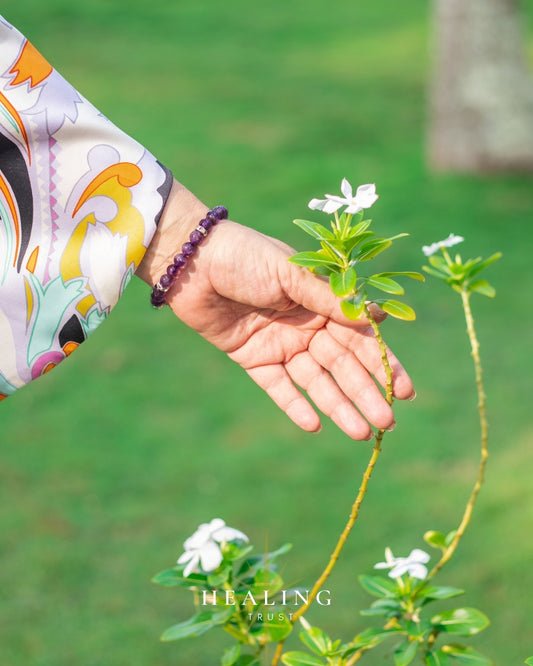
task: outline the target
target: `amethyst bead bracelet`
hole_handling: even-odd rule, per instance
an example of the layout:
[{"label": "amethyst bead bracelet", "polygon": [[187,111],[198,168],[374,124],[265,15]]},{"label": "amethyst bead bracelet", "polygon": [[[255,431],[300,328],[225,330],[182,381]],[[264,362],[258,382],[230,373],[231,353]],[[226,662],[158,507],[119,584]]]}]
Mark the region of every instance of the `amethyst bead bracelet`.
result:
[{"label": "amethyst bead bracelet", "polygon": [[200,221],[198,226],[191,233],[188,241],[183,244],[181,251],[174,258],[173,263],[168,266],[166,272],[153,287],[150,300],[153,307],[160,310],[166,303],[166,293],[172,287],[179,275],[185,268],[189,259],[196,251],[197,247],[207,235],[209,231],[218,221],[227,219],[228,215],[228,210],[223,206],[216,206],[206,214],[205,218]]}]

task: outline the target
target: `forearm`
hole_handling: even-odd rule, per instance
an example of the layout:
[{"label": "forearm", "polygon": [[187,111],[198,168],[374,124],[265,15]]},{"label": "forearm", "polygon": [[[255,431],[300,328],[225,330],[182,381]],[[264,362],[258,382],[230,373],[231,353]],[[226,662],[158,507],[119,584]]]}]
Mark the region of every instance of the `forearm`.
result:
[{"label": "forearm", "polygon": [[0,206],[2,210],[0,223],[0,398],[47,372],[71,354],[107,316],[120,298],[132,272],[137,269],[157,228],[157,223],[172,183],[171,174],[150,152],[110,122],[64,79],[28,41],[24,36],[0,17],[0,70],[5,73],[0,82],[0,101],[5,113],[0,126]]}]

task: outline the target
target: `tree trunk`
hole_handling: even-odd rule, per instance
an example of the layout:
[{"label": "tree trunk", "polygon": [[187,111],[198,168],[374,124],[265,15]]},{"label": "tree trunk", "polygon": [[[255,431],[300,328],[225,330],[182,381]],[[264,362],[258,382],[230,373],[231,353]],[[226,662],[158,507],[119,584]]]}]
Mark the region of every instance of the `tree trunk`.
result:
[{"label": "tree trunk", "polygon": [[533,171],[533,79],[528,67],[518,0],[435,0],[436,55],[431,94],[429,156],[431,166],[441,170],[479,172],[502,171]]}]

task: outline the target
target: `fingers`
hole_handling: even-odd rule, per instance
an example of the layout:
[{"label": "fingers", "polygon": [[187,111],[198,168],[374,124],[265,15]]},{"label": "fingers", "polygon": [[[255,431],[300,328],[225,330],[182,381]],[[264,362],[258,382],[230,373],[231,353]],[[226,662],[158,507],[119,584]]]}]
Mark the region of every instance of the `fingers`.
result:
[{"label": "fingers", "polygon": [[328,281],[323,278],[313,274],[308,270],[285,261],[281,264],[280,281],[285,291],[291,300],[301,305],[308,310],[337,322],[357,329],[368,325],[368,321],[364,316],[356,321],[350,320],[342,313],[340,306],[340,299],[331,292]]},{"label": "fingers", "polygon": [[352,352],[334,339],[327,330],[323,328],[314,336],[309,345],[309,351],[316,363],[332,375],[343,395],[355,404],[368,421],[378,428],[385,429],[392,427],[394,423],[394,414],[373,379]]},{"label": "fingers", "polygon": [[369,440],[373,434],[368,421],[378,428],[390,428],[394,426],[394,416],[392,410],[385,400],[371,377],[353,355],[324,331],[310,349],[294,355],[285,365],[279,364],[255,367],[247,371],[250,376],[298,426],[307,431],[316,432],[320,427],[319,417],[295,385],[302,387],[319,410],[332,420],[342,431],[355,440]]},{"label": "fingers", "polygon": [[[328,281],[313,274],[307,270],[284,261],[285,269],[280,279],[289,297],[310,311],[328,318],[327,328],[338,342],[354,352],[366,369],[373,374],[382,386],[386,386],[386,377],[382,362],[380,350],[368,321],[364,316],[356,321],[348,320],[340,309],[340,299],[331,292]],[[408,399],[414,396],[414,388],[408,375],[396,357],[388,349],[388,358],[393,370],[393,395],[399,399]],[[370,304],[369,309],[375,321],[379,324],[387,315],[374,304]]]},{"label": "fingers", "polygon": [[[357,358],[370,374],[371,373],[382,386],[386,386],[386,377],[382,362],[381,353],[371,328],[355,330],[331,321],[326,324],[326,329],[337,342],[346,349],[353,351]],[[396,399],[412,399],[414,395],[414,387],[409,376],[394,354],[388,348],[387,357],[393,371],[393,393]]]},{"label": "fingers", "polygon": [[305,351],[295,355],[286,365],[286,370],[293,380],[305,390],[314,404],[342,430],[353,439],[360,440],[366,439],[372,436],[370,426],[357,410],[328,373],[315,361],[309,352]]},{"label": "fingers", "polygon": [[246,370],[250,377],[268,394],[278,407],[284,411],[291,420],[302,429],[309,432],[316,432],[320,430],[320,419],[305,397],[300,393],[281,364],[271,364]]}]

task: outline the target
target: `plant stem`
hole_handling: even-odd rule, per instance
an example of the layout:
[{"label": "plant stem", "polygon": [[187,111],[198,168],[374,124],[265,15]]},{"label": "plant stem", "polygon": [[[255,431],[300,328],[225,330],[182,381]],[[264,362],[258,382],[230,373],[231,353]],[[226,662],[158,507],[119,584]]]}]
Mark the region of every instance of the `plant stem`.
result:
[{"label": "plant stem", "polygon": [[461,292],[462,301],[467,327],[467,332],[471,346],[471,352],[475,369],[475,379],[478,397],[478,408],[480,427],[481,458],[478,471],[478,475],[460,524],[452,541],[444,551],[440,560],[430,572],[426,581],[434,577],[452,557],[471,520],[472,513],[480,490],[483,484],[486,465],[489,456],[488,447],[488,424],[486,416],[486,404],[484,387],[482,377],[482,367],[479,352],[479,344],[476,334],[469,299],[470,293],[464,288]]},{"label": "plant stem", "polygon": [[[256,648],[258,647],[257,641],[250,631],[250,627],[247,626],[244,621],[241,614],[241,608],[238,606],[236,606],[236,611],[234,615],[235,620],[239,631],[242,637],[244,643]],[[227,581],[223,584],[223,589],[232,592],[231,584]]]},{"label": "plant stem", "polygon": [[[361,504],[366,494],[370,479],[377,460],[381,451],[382,440],[386,431],[380,428],[375,435],[375,441],[371,457],[363,474],[362,481],[358,493],[352,506],[348,520],[338,540],[334,550],[326,567],[315,583],[309,595],[307,602],[303,605],[292,615],[292,625],[306,612],[332,571],[337,561],[347,539],[358,517]],[[393,401],[393,389],[392,384],[393,372],[388,359],[386,345],[381,335],[379,327],[373,318],[365,303],[364,312],[369,321],[380,349],[382,361],[386,376],[386,400],[390,406]],[[283,648],[283,642],[279,642],[271,666],[278,664]]]}]

